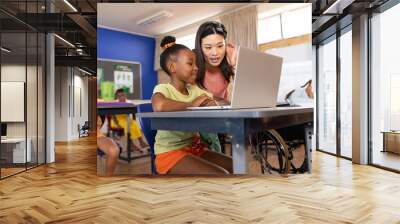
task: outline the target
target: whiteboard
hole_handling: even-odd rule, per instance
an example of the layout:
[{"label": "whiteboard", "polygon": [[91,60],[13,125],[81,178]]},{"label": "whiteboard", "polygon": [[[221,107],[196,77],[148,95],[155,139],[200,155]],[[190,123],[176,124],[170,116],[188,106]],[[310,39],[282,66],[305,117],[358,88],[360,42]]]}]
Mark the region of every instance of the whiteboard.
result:
[{"label": "whiteboard", "polygon": [[25,82],[1,82],[1,122],[24,122],[24,86]]}]

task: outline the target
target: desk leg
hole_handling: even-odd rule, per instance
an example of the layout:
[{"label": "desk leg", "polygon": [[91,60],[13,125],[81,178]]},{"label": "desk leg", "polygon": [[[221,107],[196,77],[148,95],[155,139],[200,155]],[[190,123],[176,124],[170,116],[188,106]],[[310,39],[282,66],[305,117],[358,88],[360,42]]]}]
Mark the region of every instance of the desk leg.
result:
[{"label": "desk leg", "polygon": [[127,134],[128,141],[127,139],[127,160],[129,164],[131,161],[131,148],[133,143],[132,142],[130,138],[131,138],[129,131]]},{"label": "desk leg", "polygon": [[247,167],[246,148],[246,138],[244,124],[242,120],[240,123],[239,121],[238,127],[231,133],[232,135],[232,147],[233,169],[233,174],[247,174],[247,170],[248,166]]},{"label": "desk leg", "polygon": [[313,125],[312,123],[308,123],[304,125],[305,135],[305,145],[307,161],[307,169],[308,173],[311,173],[312,153],[312,139],[313,129]]},{"label": "desk leg", "polygon": [[386,133],[383,133],[383,150],[380,152],[386,152]]},{"label": "desk leg", "polygon": [[131,161],[131,147],[133,143],[132,144],[130,129],[131,131],[130,125],[131,127],[131,123],[130,114],[128,114],[126,118],[127,130],[127,160],[129,164]]}]

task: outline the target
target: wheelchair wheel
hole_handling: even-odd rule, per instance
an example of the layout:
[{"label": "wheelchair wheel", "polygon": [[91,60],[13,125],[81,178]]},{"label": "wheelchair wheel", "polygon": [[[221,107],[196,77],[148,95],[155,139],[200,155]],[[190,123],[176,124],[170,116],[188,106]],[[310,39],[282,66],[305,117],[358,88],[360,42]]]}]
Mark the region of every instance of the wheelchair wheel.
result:
[{"label": "wheelchair wheel", "polygon": [[269,130],[257,134],[255,141],[257,143],[255,149],[256,150],[253,154],[256,159],[260,162],[262,172],[265,174],[270,173],[271,170],[280,173],[303,173],[307,171],[306,151],[303,140],[293,139],[290,141],[285,141],[281,135],[275,130]]},{"label": "wheelchair wheel", "polygon": [[256,139],[257,144],[255,150],[256,150],[255,155],[256,159],[260,161],[261,169],[265,175],[268,171],[270,174],[270,170],[275,171],[279,173],[289,173],[289,171],[291,166],[290,159],[291,161],[289,149],[282,137],[274,130],[265,131],[257,134]]},{"label": "wheelchair wheel", "polygon": [[304,142],[303,140],[296,140],[287,142],[289,149],[289,155],[291,168],[291,172],[294,173],[303,173],[307,171],[307,166],[306,151],[305,147]]}]

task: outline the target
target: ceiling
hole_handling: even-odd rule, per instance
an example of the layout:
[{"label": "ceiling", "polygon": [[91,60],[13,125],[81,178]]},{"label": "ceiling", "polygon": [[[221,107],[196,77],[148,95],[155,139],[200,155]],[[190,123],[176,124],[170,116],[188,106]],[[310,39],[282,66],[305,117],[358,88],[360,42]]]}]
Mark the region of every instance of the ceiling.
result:
[{"label": "ceiling", "polygon": [[44,36],[38,36],[34,33],[28,33],[28,36],[21,32],[22,33],[2,33],[1,38],[2,47],[3,47],[11,51],[9,52],[1,51],[2,56],[2,63],[14,63],[16,64],[28,62],[28,63],[32,62],[36,63],[38,55],[38,51],[44,51],[44,42],[40,42],[37,40],[44,40],[39,38]]},{"label": "ceiling", "polygon": [[313,4],[312,19],[312,30],[313,44],[317,44],[335,34],[337,31],[342,29],[351,24],[353,19],[358,16],[365,13],[371,12],[375,12],[381,6],[390,1],[388,0],[331,0],[327,1],[323,0],[310,0]]},{"label": "ceiling", "polygon": [[[74,47],[55,37],[55,61],[56,65],[65,66],[78,66],[90,71],[94,74],[96,69],[96,37],[97,15],[96,8],[98,0],[68,0],[72,7],[62,0],[36,0],[32,1],[12,0],[0,0],[0,22],[2,34],[2,45],[11,50],[11,52],[5,54],[2,50],[3,60],[21,61],[27,56],[28,61],[35,57],[37,48],[34,43],[30,43],[30,39],[35,36],[36,32],[42,33],[46,32],[55,33],[74,45]],[[30,36],[28,35],[27,46],[25,42],[25,30],[34,33]],[[50,3],[50,7],[44,3]]]},{"label": "ceiling", "polygon": [[[180,3],[159,4],[138,3],[134,4],[130,3],[103,3],[98,5],[98,18],[97,16],[98,26],[111,28],[128,32],[137,33],[150,36],[157,36],[188,25],[195,23],[204,19],[208,18],[243,7],[250,3],[211,3],[207,4],[195,3],[188,3],[184,4]],[[137,25],[137,22],[164,10],[172,13],[172,16],[147,26],[143,26]]]},{"label": "ceiling", "polygon": [[[239,3],[172,3],[164,4],[169,0],[127,0],[123,1],[111,0],[67,0],[79,11],[76,12],[62,0],[37,0],[33,1],[11,0],[0,0],[0,21],[2,33],[10,32],[15,34],[24,31],[26,27],[43,32],[54,32],[84,50],[82,55],[78,55],[76,49],[72,49],[62,41],[56,38],[56,64],[72,66],[85,66],[95,72],[96,64],[96,29],[97,25],[122,31],[151,36],[158,36],[178,29],[205,19],[233,11],[249,5],[248,1],[235,0]],[[351,24],[352,18],[367,11],[371,11],[390,1],[388,0],[270,0],[269,3],[275,3],[290,2],[291,4],[282,4],[287,6],[277,7],[281,4],[260,4],[257,9],[266,15],[272,14],[285,7],[292,7],[293,3],[312,3],[313,12],[312,23],[312,35],[314,44],[335,33],[339,29]],[[172,16],[147,26],[138,26],[137,22],[143,19],[163,10],[170,12]],[[13,38],[11,34],[3,36],[3,43],[8,42],[8,45],[15,49],[24,44],[20,37]],[[324,14],[322,13],[337,1],[344,2],[336,7],[340,13]],[[50,1],[55,11],[50,14],[44,3]],[[28,44],[28,56],[32,49],[33,44]],[[209,0],[208,2],[224,1],[226,0]],[[140,2],[155,2],[159,3],[137,3]],[[18,50],[15,50],[13,54],[17,54]]]}]

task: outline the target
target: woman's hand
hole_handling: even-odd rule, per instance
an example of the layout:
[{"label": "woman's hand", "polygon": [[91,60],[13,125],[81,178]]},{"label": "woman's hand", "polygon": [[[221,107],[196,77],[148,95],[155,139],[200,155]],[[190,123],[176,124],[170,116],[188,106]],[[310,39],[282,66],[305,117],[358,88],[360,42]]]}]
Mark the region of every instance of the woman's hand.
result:
[{"label": "woman's hand", "polygon": [[217,99],[216,101],[217,105],[230,105],[231,103],[229,101],[222,99]]},{"label": "woman's hand", "polygon": [[237,50],[236,46],[231,43],[227,43],[226,48],[226,57],[229,64],[233,67],[237,66],[236,65],[237,51]]}]

